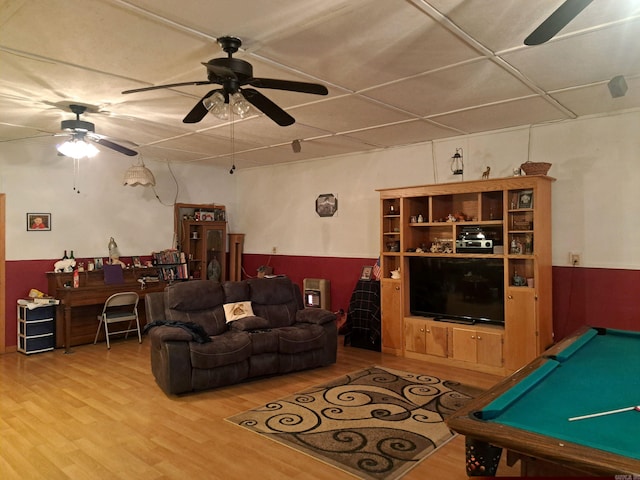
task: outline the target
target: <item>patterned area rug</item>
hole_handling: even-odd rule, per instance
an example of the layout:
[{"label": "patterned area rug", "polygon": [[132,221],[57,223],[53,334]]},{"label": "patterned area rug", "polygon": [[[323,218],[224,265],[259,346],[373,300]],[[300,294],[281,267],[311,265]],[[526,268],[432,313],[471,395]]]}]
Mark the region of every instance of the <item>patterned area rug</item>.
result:
[{"label": "patterned area rug", "polygon": [[479,389],[440,379],[432,376],[411,373],[379,367],[371,367],[252,410],[225,419],[270,438],[364,479],[383,479],[390,480],[399,478],[454,436],[443,420],[479,393]]}]

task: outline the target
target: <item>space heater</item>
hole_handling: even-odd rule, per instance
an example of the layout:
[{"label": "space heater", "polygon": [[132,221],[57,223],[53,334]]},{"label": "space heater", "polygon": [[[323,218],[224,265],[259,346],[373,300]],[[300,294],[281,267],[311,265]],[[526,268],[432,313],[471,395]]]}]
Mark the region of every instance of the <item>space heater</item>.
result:
[{"label": "space heater", "polygon": [[330,290],[330,284],[329,280],[323,279],[304,279],[303,281],[304,299],[305,307],[310,308],[322,308],[328,310],[331,308]]}]

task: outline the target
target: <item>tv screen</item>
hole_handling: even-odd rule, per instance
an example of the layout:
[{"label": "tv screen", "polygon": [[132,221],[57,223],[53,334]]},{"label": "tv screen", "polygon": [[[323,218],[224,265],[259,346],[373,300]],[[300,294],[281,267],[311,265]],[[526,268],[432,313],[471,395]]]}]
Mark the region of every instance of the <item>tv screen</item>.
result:
[{"label": "tv screen", "polygon": [[445,320],[472,323],[476,322],[498,324],[504,323],[504,272],[502,259],[482,258],[420,257],[411,257],[409,261],[410,273],[410,308],[412,315],[432,317],[438,320]]}]

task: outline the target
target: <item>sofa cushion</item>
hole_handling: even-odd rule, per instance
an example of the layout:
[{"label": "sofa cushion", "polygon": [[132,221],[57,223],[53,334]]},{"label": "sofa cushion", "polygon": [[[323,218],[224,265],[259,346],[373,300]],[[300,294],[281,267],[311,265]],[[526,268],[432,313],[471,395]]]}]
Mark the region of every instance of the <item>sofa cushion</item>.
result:
[{"label": "sofa cushion", "polygon": [[166,288],[164,293],[165,311],[166,320],[170,321],[191,322],[201,325],[209,335],[218,335],[227,330],[223,306],[224,302],[224,291],[219,283],[208,280],[194,280],[186,282],[177,283]]},{"label": "sofa cushion", "polygon": [[252,345],[252,355],[256,355],[266,353],[277,353],[279,348],[279,328],[274,330],[262,330],[249,332]]},{"label": "sofa cushion", "polygon": [[192,281],[175,283],[165,289],[165,307],[171,309],[183,311],[196,311],[211,308],[225,303],[225,297],[223,288],[220,283],[209,280],[194,280]]},{"label": "sofa cushion", "polygon": [[275,328],[289,326],[295,324],[296,313],[298,309],[298,304],[295,292],[296,287],[289,278],[283,277],[269,279],[251,279],[246,282],[249,284],[253,310],[256,315],[265,318],[269,323],[269,328]]},{"label": "sofa cushion", "polygon": [[192,368],[205,369],[211,369],[240,362],[248,359],[251,354],[251,343],[249,335],[245,332],[229,331],[219,335],[212,337],[210,342],[202,344],[190,342],[190,353]]},{"label": "sofa cushion", "polygon": [[225,303],[231,303],[245,301],[250,299],[250,291],[248,283],[245,281],[227,281],[222,284],[225,296]]},{"label": "sofa cushion", "polygon": [[261,330],[269,328],[269,322],[265,319],[261,317],[255,316],[248,316],[230,323],[229,326],[232,330],[248,331],[255,330]]},{"label": "sofa cushion", "polygon": [[322,326],[312,324],[303,324],[290,327],[283,327],[278,329],[279,340],[278,351],[285,354],[293,354],[321,348],[324,346],[326,334]]},{"label": "sofa cushion", "polygon": [[229,323],[250,316],[254,316],[250,301],[241,301],[243,302],[227,303],[223,305],[224,310],[226,322]]}]

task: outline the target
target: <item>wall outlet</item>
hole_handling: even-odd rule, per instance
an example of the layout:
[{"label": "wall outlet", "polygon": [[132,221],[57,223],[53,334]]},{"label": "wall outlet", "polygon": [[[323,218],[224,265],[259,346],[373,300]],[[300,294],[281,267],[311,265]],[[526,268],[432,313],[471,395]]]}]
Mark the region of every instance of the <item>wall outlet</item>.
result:
[{"label": "wall outlet", "polygon": [[581,263],[581,257],[579,253],[571,252],[569,254],[569,262],[571,266],[579,266]]}]

